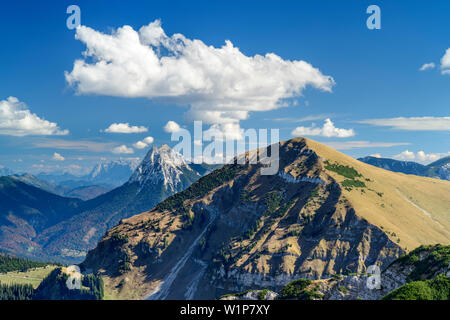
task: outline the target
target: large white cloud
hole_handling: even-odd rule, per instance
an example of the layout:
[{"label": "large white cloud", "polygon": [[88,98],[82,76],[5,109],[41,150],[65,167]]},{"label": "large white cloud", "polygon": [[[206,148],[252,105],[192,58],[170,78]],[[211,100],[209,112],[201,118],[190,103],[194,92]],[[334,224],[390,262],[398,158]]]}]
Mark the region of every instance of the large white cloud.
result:
[{"label": "large white cloud", "polygon": [[10,97],[5,100],[0,101],[0,134],[16,136],[37,135],[66,135],[70,132],[67,130],[61,130],[57,124],[46,120],[39,117],[35,114],[31,112],[25,104],[14,97]]},{"label": "large white cloud", "polygon": [[443,57],[441,59],[441,64],[442,74],[449,74],[450,72],[450,48],[448,48],[445,53]]},{"label": "large white cloud", "polygon": [[129,26],[120,27],[111,34],[106,34],[85,26],[77,27],[76,38],[84,43],[88,49],[84,52],[84,59],[79,59],[74,62],[73,70],[65,74],[67,82],[81,94],[95,94],[124,97],[162,98],[167,101],[190,106],[186,119],[191,120],[201,120],[208,124],[229,123],[237,123],[241,120],[246,119],[250,111],[267,111],[286,105],[286,99],[301,95],[303,89],[309,85],[325,91],[331,91],[334,81],[332,77],[324,75],[310,64],[300,60],[285,60],[273,53],[262,55],[246,56],[228,40],[220,49],[208,45],[197,39],[191,40],[180,34],[167,36],[161,26],[160,20],[156,20],[136,31]]},{"label": "large white cloud", "polygon": [[146,132],[149,130],[145,127],[143,126],[137,127],[139,126],[132,126],[131,127],[129,123],[112,123],[106,130],[105,128],[105,132],[110,133],[127,133],[125,134],[134,133],[139,133]]},{"label": "large white cloud", "polygon": [[391,127],[395,129],[401,130],[414,131],[450,131],[450,117],[412,117],[408,118],[404,117],[399,117],[397,118],[371,119],[364,120],[358,122],[360,123],[369,124],[377,126],[382,126]]},{"label": "large white cloud", "polygon": [[308,127],[300,126],[294,129],[291,134],[295,136],[314,136],[333,137],[344,138],[351,137],[355,135],[354,129],[343,129],[335,127],[333,122],[328,118],[327,118],[324,123],[322,127],[316,127],[314,124],[312,127]]}]

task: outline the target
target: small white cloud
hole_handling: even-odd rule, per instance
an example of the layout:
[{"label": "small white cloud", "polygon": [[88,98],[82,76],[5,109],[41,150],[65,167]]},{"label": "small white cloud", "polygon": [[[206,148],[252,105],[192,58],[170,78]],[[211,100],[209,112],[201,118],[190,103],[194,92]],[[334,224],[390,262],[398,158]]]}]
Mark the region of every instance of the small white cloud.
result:
[{"label": "small white cloud", "polygon": [[50,122],[37,116],[29,110],[25,103],[20,102],[16,97],[10,97],[5,100],[0,101],[0,134],[7,135],[16,136],[39,135],[65,135],[69,134],[69,130],[61,130],[56,123]]},{"label": "small white cloud", "polygon": [[105,132],[110,133],[123,133],[127,134],[134,133],[141,133],[149,131],[146,127],[142,126],[138,127],[139,126],[130,126],[129,123],[112,123],[105,131]]},{"label": "small white cloud", "polygon": [[174,121],[168,121],[166,125],[164,127],[164,131],[170,133],[178,132],[181,129],[179,125]]},{"label": "small white cloud", "polygon": [[377,154],[372,154],[369,156],[377,158],[382,158],[382,157],[380,153],[375,153]]},{"label": "small white cloud", "polygon": [[419,151],[416,156],[418,161],[423,162],[424,162],[428,161],[433,162],[441,158],[442,157],[438,154],[427,154],[423,151]]},{"label": "small white cloud", "polygon": [[53,155],[52,159],[56,161],[64,161],[65,159],[62,155],[56,152]]},{"label": "small white cloud", "polygon": [[150,136],[148,137],[147,137],[144,139],[143,140],[144,143],[148,144],[152,144],[154,142],[154,138]]},{"label": "small white cloud", "polygon": [[132,145],[137,149],[143,149],[147,147],[148,147],[148,145],[153,143],[154,142],[154,138],[150,136],[147,137],[143,139],[144,140],[139,141]]},{"label": "small white cloud", "polygon": [[340,150],[347,150],[363,148],[386,148],[390,147],[410,145],[412,143],[402,142],[381,142],[361,141],[334,141],[330,142],[322,142],[325,144],[333,148]]},{"label": "small white cloud", "polygon": [[123,145],[113,148],[112,152],[116,154],[130,154],[134,153],[134,150],[132,148],[128,148],[126,145]]},{"label": "small white cloud", "polygon": [[434,69],[435,67],[435,63],[431,62],[432,63],[427,63],[423,64],[419,70],[422,71],[431,70],[429,69]]},{"label": "small white cloud", "polygon": [[376,126],[392,127],[393,129],[411,131],[450,131],[450,117],[412,117],[408,118],[402,117],[396,118],[372,119],[363,120],[358,123],[369,124]]},{"label": "small white cloud", "polygon": [[450,152],[446,153],[431,153],[427,154],[423,151],[419,151],[416,153],[407,150],[404,151],[394,156],[393,158],[398,160],[409,161],[414,161],[425,164],[428,163],[433,162],[440,159],[441,158],[450,154]]},{"label": "small white cloud", "polygon": [[307,127],[301,126],[294,129],[291,134],[295,136],[314,136],[333,137],[344,138],[351,137],[355,135],[354,129],[346,129],[336,128],[331,120],[327,117],[322,128],[313,126],[311,127]]},{"label": "small white cloud", "polygon": [[136,142],[134,145],[133,143],[133,147],[135,147],[137,149],[143,149],[147,147],[149,145],[147,144],[146,143],[142,141],[140,141]]},{"label": "small white cloud", "polygon": [[409,150],[405,150],[399,154],[395,155],[394,158],[400,160],[406,160],[411,161],[415,159],[415,155],[414,152],[410,152]]}]

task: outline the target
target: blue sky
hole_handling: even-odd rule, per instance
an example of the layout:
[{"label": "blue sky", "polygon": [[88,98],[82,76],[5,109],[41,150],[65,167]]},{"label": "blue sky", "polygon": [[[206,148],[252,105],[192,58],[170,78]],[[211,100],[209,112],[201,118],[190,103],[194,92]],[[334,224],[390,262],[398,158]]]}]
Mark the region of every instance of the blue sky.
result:
[{"label": "blue sky", "polygon": [[[280,139],[290,139],[293,131],[335,147],[354,157],[372,154],[426,163],[448,154],[450,150],[450,74],[445,74],[450,25],[450,1],[434,1],[432,6],[426,1],[244,1],[109,1],[18,1],[0,4],[0,42],[0,99],[4,104],[36,115],[38,124],[44,119],[58,126],[47,132],[36,130],[21,131],[14,127],[15,118],[8,118],[8,130],[4,129],[6,121],[0,112],[0,165],[19,171],[70,171],[81,174],[98,162],[110,159],[142,157],[150,147],[139,149],[132,145],[150,136],[154,138],[153,144],[172,143],[164,127],[169,120],[189,129],[193,128],[189,110],[197,110],[200,118],[208,101],[213,101],[210,108],[221,111],[217,96],[223,88],[199,99],[192,92],[168,99],[164,97],[152,98],[155,92],[143,87],[144,94],[117,94],[116,89],[126,80],[116,75],[104,81],[118,84],[100,83],[97,93],[91,82],[86,82],[88,91],[79,90],[86,77],[74,75],[74,83],[68,84],[65,73],[72,73],[76,59],[84,59],[89,65],[94,57],[82,58],[88,44],[75,38],[76,31],[66,28],[66,8],[73,3],[81,7],[81,24],[93,31],[86,36],[90,45],[96,45],[92,33],[110,34],[127,24],[136,31],[160,18],[162,28],[168,37],[178,32],[188,39],[198,39],[208,46],[221,49],[227,39],[246,57],[275,53],[283,61],[303,61],[320,71],[321,81],[332,76],[331,92],[326,91],[327,83],[319,84],[306,76],[306,87],[289,97],[290,106],[280,107],[268,106],[274,98],[270,93],[259,109],[252,105],[252,111],[229,121],[243,128],[280,128]],[[366,26],[366,7],[375,3],[381,8],[381,30],[369,30]],[[132,126],[148,128],[145,133],[109,133],[104,131],[113,123],[128,123]],[[211,76],[217,85],[238,79]],[[419,70],[425,63],[434,63],[434,68]],[[322,127],[327,118],[333,125],[324,131]],[[273,78],[289,83],[281,72]],[[240,103],[255,103],[237,99],[232,102],[234,107]],[[134,63],[137,56],[131,54],[126,62]],[[295,77],[303,77],[302,70]],[[126,150],[131,153],[113,153]],[[127,149],[114,149],[124,145]],[[19,100],[7,100],[12,96]]]}]

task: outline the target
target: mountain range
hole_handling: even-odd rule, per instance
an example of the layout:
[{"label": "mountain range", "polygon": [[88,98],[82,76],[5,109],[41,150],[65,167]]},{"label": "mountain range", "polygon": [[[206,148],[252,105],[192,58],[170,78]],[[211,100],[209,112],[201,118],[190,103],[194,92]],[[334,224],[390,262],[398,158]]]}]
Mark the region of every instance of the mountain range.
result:
[{"label": "mountain range", "polygon": [[0,176],[10,176],[15,179],[49,192],[65,197],[78,198],[85,200],[90,200],[115,188],[125,183],[133,173],[140,162],[136,159],[124,160],[107,161],[99,163],[93,168],[89,174],[82,176],[77,176],[66,172],[61,174],[53,173],[41,173],[34,175],[27,173],[14,174],[10,169],[0,166]]},{"label": "mountain range", "polygon": [[[314,279],[330,278],[338,274],[363,273],[373,264],[385,268],[398,257],[423,244],[450,244],[450,182],[388,171],[364,163],[309,139],[297,138],[280,143],[279,173],[271,176],[261,175],[261,165],[228,164],[201,178],[184,191],[174,194],[149,211],[124,219],[116,226],[108,230],[95,249],[90,251],[81,266],[85,270],[90,270],[103,278],[108,296],[117,299],[216,299],[224,294],[252,289],[280,290],[291,281],[301,278]],[[260,151],[244,155],[251,158]]]},{"label": "mountain range", "polygon": [[40,257],[39,246],[34,240],[38,234],[47,228],[73,216],[83,204],[83,200],[62,197],[35,187],[8,176],[0,177],[0,250],[3,251],[23,255]]},{"label": "mountain range", "polygon": [[363,158],[359,158],[358,160],[372,165],[378,167],[395,172],[399,172],[407,174],[411,174],[435,178],[446,180],[450,180],[450,156],[445,157],[438,160],[432,163],[427,165],[423,165],[415,162],[409,161],[402,161],[386,158],[379,158],[371,156],[368,156]]},{"label": "mountain range", "polygon": [[[211,168],[206,165],[195,165],[193,169],[182,157],[164,144],[159,149],[154,146],[124,184],[108,192],[88,201],[57,196],[53,194],[55,186],[28,175],[7,177],[3,177],[4,182],[4,192],[0,194],[0,202],[11,206],[2,208],[5,216],[4,221],[0,225],[0,248],[8,252],[33,258],[48,259],[72,263],[82,261],[88,249],[91,249],[104,234],[106,230],[114,226],[122,219],[150,209],[169,196],[188,187],[192,183],[198,179]],[[90,178],[106,181],[107,172],[113,170],[117,175],[124,174],[122,169],[128,167],[124,163],[116,162],[112,165],[100,166],[91,173]],[[61,219],[47,219],[46,216],[54,212],[53,207],[41,207],[40,201],[48,202],[51,197],[65,204],[59,206]],[[2,243],[1,238],[5,241],[10,238],[13,243],[24,243],[24,245],[12,247]],[[6,227],[15,221],[14,232],[9,232]],[[23,239],[19,241],[12,237],[13,233],[19,235],[23,235]],[[23,197],[12,197],[17,193]],[[41,220],[50,220],[42,224]],[[30,214],[36,212],[35,216]],[[25,184],[22,180],[27,180]],[[14,205],[10,205],[14,201]]]},{"label": "mountain range", "polygon": [[128,181],[128,180],[135,170],[139,164],[139,159],[133,159],[131,160],[119,160],[103,162],[96,165],[88,175],[81,178],[81,180],[85,180],[91,183],[96,184],[102,184],[115,186],[119,186]]},{"label": "mountain range", "polygon": [[67,172],[59,174],[51,173],[40,173],[36,175],[38,179],[57,185],[73,188],[96,185],[107,187],[117,187],[126,182],[133,173],[139,163],[139,159],[132,159],[130,160],[117,160],[101,162],[94,166],[90,173],[86,175],[80,176],[73,175]]},{"label": "mountain range", "polygon": [[78,198],[84,200],[89,200],[94,198],[111,190],[113,188],[100,185],[84,185],[77,187],[71,187],[64,185],[58,185],[39,179],[35,176],[26,173],[24,174],[18,174],[10,175],[9,177],[27,184],[41,189],[48,192],[65,197],[74,198]]}]

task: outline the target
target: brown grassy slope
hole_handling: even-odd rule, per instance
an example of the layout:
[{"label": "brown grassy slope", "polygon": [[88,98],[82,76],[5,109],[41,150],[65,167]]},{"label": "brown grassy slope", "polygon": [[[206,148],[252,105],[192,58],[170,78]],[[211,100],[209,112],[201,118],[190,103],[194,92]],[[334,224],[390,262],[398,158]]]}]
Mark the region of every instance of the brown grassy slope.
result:
[{"label": "brown grassy slope", "polygon": [[[353,167],[366,178],[372,181],[364,181],[367,187],[376,191],[362,193],[356,187],[351,191],[343,190],[343,195],[349,199],[358,215],[366,219],[372,224],[383,228],[392,240],[396,241],[400,238],[400,245],[411,250],[422,244],[432,244],[437,243],[450,244],[450,182],[436,179],[392,172],[366,164],[310,139],[306,139],[308,146],[316,152],[319,156],[332,162]],[[334,172],[327,170],[330,175],[340,183],[346,178]],[[377,193],[383,194],[380,197]]]}]

